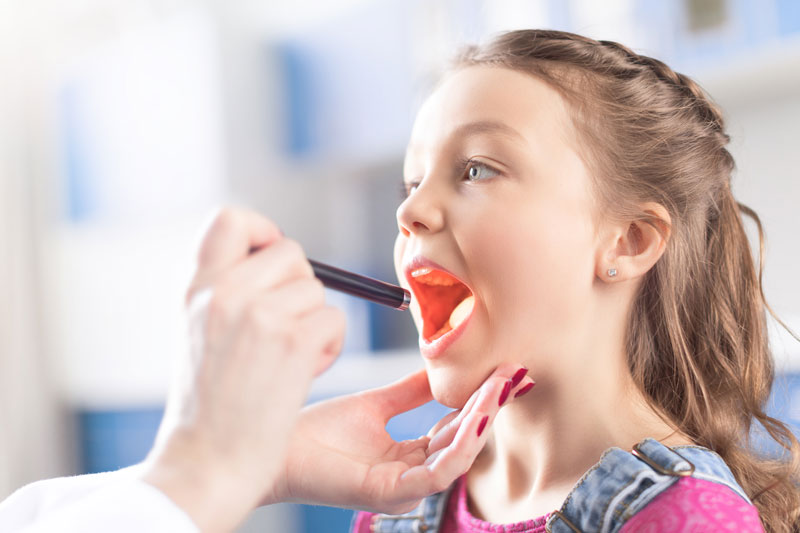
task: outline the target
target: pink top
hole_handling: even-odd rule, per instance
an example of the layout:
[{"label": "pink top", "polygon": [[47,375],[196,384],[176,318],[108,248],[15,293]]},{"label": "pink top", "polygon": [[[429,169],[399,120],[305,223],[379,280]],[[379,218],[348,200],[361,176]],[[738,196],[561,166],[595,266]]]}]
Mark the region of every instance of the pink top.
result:
[{"label": "pink top", "polygon": [[[712,482],[688,477],[681,479],[653,500],[622,527],[621,533],[645,532],[735,531],[739,533],[764,533],[756,508],[745,501],[728,487]],[[456,485],[449,498],[440,533],[544,533],[549,514],[538,518],[509,524],[493,524],[472,516],[467,506],[466,475],[456,480]],[[371,513],[361,512],[356,519],[352,533],[370,533]]]}]

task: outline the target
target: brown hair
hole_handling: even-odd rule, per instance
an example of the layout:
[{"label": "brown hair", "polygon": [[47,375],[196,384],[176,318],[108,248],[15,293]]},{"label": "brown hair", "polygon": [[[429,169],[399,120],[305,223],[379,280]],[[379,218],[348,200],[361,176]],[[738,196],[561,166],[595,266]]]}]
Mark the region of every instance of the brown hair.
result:
[{"label": "brown hair", "polygon": [[[695,82],[655,59],[637,54],[622,45],[558,31],[524,30],[504,33],[483,47],[469,46],[456,61],[455,68],[476,65],[498,66],[532,74],[558,90],[569,104],[585,160],[594,175],[594,188],[603,211],[623,220],[643,220],[661,230],[660,222],[638,207],[653,200],[666,208],[672,220],[666,252],[645,276],[636,297],[627,330],[627,355],[632,376],[655,410],[695,442],[717,452],[726,462],[739,482],[755,502],[767,532],[798,530],[800,445],[786,425],[764,413],[775,373],[768,343],[765,310],[770,310],[762,291],[763,230],[757,214],[733,198],[730,185],[734,162],[726,146],[728,140],[720,110]],[[751,431],[760,429],[780,445],[785,457],[767,458],[752,449]],[[741,215],[751,216],[758,228],[760,251],[757,271]]]}]

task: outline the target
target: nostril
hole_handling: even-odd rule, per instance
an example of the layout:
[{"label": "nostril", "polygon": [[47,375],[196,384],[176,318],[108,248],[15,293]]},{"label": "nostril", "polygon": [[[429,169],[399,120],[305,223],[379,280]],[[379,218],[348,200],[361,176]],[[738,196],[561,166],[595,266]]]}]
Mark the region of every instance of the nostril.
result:
[{"label": "nostril", "polygon": [[415,228],[420,229],[429,229],[423,223],[415,221],[413,224]]}]

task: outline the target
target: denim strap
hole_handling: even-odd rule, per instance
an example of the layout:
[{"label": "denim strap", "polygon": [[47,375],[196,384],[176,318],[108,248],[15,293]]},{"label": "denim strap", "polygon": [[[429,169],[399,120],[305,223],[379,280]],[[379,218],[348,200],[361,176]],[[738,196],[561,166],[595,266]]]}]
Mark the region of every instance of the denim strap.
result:
[{"label": "denim strap", "polygon": [[370,530],[376,533],[438,533],[450,492],[453,490],[453,484],[443,492],[431,495],[422,500],[418,506],[413,511],[400,515],[391,515],[379,514],[373,515]]},{"label": "denim strap", "polygon": [[561,508],[548,519],[545,530],[551,533],[616,533],[625,522],[682,477],[689,476],[725,485],[749,502],[747,497],[720,456],[708,449],[695,446],[682,446],[670,448],[653,439],[647,438],[637,445],[632,453],[618,448],[611,448],[605,452],[598,463],[584,475],[569,495]]}]

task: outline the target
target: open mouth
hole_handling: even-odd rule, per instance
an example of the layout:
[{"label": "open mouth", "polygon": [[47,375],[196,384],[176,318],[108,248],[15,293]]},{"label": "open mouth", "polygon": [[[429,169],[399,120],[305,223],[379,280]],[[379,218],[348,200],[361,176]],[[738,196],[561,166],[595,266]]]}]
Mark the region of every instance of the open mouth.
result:
[{"label": "open mouth", "polygon": [[422,335],[425,342],[431,343],[455,329],[467,319],[473,310],[475,298],[471,290],[464,284],[448,273],[428,267],[423,267],[412,271],[410,276],[413,290],[419,305],[423,321],[423,330]]}]

